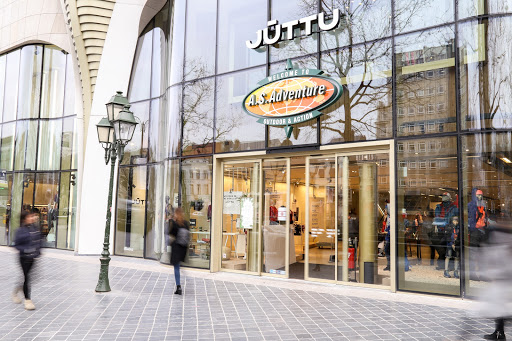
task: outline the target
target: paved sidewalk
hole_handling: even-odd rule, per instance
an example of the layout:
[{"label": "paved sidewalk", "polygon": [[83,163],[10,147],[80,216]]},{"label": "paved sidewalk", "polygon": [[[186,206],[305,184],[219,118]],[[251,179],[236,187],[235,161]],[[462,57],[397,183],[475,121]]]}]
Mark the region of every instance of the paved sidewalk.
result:
[{"label": "paved sidewalk", "polygon": [[113,291],[106,294],[94,293],[99,271],[99,257],[74,256],[72,252],[46,249],[35,270],[32,297],[37,309],[30,312],[10,300],[11,291],[20,276],[16,255],[12,248],[0,247],[0,283],[4,289],[0,297],[0,339],[5,340],[308,340],[481,340],[482,335],[493,330],[492,321],[469,318],[468,314],[474,303],[470,301],[427,295],[392,293],[382,290],[264,278],[234,274],[185,271],[182,279],[184,286],[184,296],[173,295],[174,281],[172,269],[155,261],[121,257],[113,257],[110,268],[110,281]]}]

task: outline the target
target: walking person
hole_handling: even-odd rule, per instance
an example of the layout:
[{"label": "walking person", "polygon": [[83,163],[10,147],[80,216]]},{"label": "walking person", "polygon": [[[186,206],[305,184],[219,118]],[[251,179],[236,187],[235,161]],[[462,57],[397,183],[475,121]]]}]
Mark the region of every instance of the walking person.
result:
[{"label": "walking person", "polygon": [[23,272],[24,278],[23,286],[16,287],[12,298],[14,303],[22,303],[18,293],[23,290],[25,301],[25,310],[34,310],[35,308],[30,296],[30,272],[34,265],[36,257],[39,257],[42,239],[37,215],[35,213],[28,211],[23,211],[20,216],[20,226],[16,232],[15,239],[15,247],[19,252],[19,260]]},{"label": "walking person", "polygon": [[174,239],[171,244],[171,258],[170,262],[174,267],[176,290],[173,294],[182,295],[182,289],[180,279],[180,263],[184,261],[187,254],[190,238],[190,227],[189,222],[185,219],[183,209],[179,207],[175,209],[170,221],[170,236]]}]

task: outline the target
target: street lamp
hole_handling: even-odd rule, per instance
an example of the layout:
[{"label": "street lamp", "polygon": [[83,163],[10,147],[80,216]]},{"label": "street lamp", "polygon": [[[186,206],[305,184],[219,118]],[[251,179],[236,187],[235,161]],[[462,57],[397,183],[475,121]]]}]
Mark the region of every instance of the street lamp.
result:
[{"label": "street lamp", "polygon": [[105,163],[108,164],[110,158],[111,170],[108,199],[105,230],[103,249],[100,259],[101,265],[99,279],[96,288],[96,292],[107,292],[111,291],[109,283],[108,272],[110,259],[109,246],[112,198],[114,174],[116,161],[118,156],[121,163],[124,153],[124,148],[132,138],[137,123],[133,114],[129,109],[130,107],[128,100],[122,94],[119,90],[106,105],[107,109],[107,118],[102,118],[97,125],[98,139],[105,151]]}]

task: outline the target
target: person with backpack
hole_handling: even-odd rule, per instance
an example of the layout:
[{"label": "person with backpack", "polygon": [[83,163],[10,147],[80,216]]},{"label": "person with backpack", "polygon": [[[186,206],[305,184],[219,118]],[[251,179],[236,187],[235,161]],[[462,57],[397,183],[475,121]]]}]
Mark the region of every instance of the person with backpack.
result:
[{"label": "person with backpack", "polygon": [[38,222],[38,215],[32,211],[23,211],[20,216],[20,221],[21,225],[16,232],[15,239],[15,247],[19,252],[19,258],[24,277],[23,285],[16,287],[12,297],[13,302],[18,304],[22,302],[18,295],[22,290],[25,298],[25,310],[34,310],[35,307],[31,300],[30,293],[30,272],[34,265],[36,258],[40,256],[40,251],[42,240],[40,228]]},{"label": "person with backpack", "polygon": [[187,254],[190,238],[190,223],[185,219],[183,209],[179,207],[175,209],[170,221],[170,233],[171,239],[174,239],[171,244],[171,258],[170,263],[174,266],[174,270],[176,286],[176,290],[173,294],[182,295],[182,291],[180,279],[180,263],[184,261]]}]

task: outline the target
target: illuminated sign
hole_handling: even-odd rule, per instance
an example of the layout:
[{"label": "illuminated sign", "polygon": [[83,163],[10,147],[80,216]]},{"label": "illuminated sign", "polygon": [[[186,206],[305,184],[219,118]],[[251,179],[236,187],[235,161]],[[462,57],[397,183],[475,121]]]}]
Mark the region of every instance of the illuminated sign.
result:
[{"label": "illuminated sign", "polygon": [[267,28],[257,31],[257,37],[254,42],[249,40],[246,41],[246,46],[252,49],[256,49],[264,45],[272,45],[284,40],[293,40],[295,37],[295,29],[297,28],[304,27],[305,35],[311,35],[313,32],[313,25],[317,22],[319,31],[329,31],[338,27],[341,17],[339,9],[334,9],[332,15],[332,20],[328,23],[324,12],[316,14],[300,19],[287,22],[283,24],[279,24],[277,20],[272,20],[267,22]]},{"label": "illuminated sign", "polygon": [[252,116],[259,118],[258,123],[275,126],[284,126],[288,137],[291,136],[292,129],[291,125],[304,122],[315,118],[321,114],[320,110],[332,104],[341,97],[342,87],[335,81],[322,75],[324,71],[313,69],[294,69],[289,59],[288,66],[285,71],[269,76],[257,83],[259,86],[247,95],[242,103],[244,111]]}]

